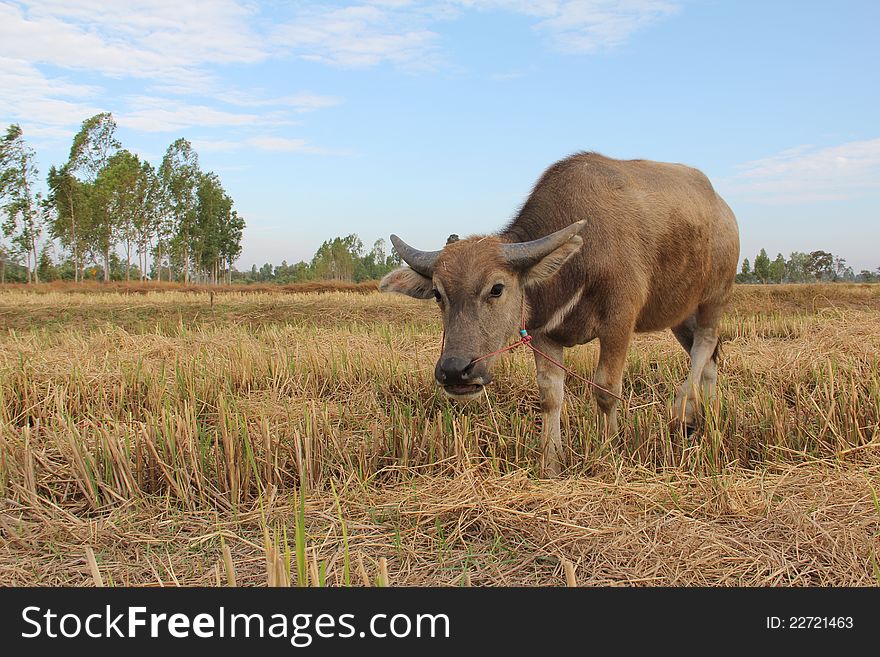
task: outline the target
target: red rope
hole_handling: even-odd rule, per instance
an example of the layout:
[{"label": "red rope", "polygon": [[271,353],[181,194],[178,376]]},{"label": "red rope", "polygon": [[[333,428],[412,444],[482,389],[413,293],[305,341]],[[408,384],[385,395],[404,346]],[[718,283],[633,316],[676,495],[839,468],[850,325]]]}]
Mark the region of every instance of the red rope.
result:
[{"label": "red rope", "polygon": [[[470,365],[471,365],[495,355],[511,350],[522,345],[527,345],[531,346],[530,343],[532,339],[532,335],[526,335],[521,337],[520,341],[514,343],[506,347],[490,353],[480,357],[471,361]],[[537,350],[534,346],[532,349]]]},{"label": "red rope", "polygon": [[[525,324],[525,320],[524,303],[521,314],[521,324],[522,328],[520,332],[521,337],[520,341],[506,347],[472,360],[469,366],[493,356],[510,350],[522,345],[527,345],[531,342],[532,338],[527,332]],[[445,340],[445,333],[444,335],[444,342]]]},{"label": "red rope", "polygon": [[[523,307],[520,335],[520,340],[508,346],[472,360],[469,366],[472,366],[478,362],[513,349],[522,345],[528,346],[532,350],[567,373],[598,390],[600,390],[622,402],[626,401],[621,396],[603,387],[591,380],[575,372],[542,351],[532,344],[533,336],[529,335],[527,331],[524,311]],[[445,331],[444,329],[441,350],[445,347]]]},{"label": "red rope", "polygon": [[[534,351],[542,356],[553,364],[576,378],[593,387],[604,392],[622,402],[626,401],[621,396],[603,387],[591,380],[582,376],[570,369],[566,367],[531,344],[530,340],[527,342],[522,342],[521,344],[526,344]],[[514,346],[517,346],[521,343],[516,343]],[[532,336],[526,336],[530,338]]]}]

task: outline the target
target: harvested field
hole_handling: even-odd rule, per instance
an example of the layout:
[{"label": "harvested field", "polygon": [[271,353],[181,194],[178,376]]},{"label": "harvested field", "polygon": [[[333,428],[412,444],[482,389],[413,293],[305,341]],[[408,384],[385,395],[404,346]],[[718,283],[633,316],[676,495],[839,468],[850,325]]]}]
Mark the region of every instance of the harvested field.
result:
[{"label": "harvested field", "polygon": [[[565,585],[564,563],[568,561],[580,585],[753,585],[866,586],[880,583],[880,285],[739,286],[724,325],[718,399],[702,431],[688,438],[667,426],[674,389],[686,377],[687,357],[669,332],[636,336],[625,371],[621,437],[607,441],[599,431],[588,386],[569,377],[563,421],[569,469],[558,481],[536,478],[538,401],[532,356],[515,350],[499,362],[496,380],[484,399],[462,406],[449,404],[431,382],[440,334],[438,311],[428,302],[358,290],[205,288],[134,284],[83,291],[75,286],[3,287],[0,295],[0,585],[146,585],[268,584]],[[599,348],[593,344],[567,350],[566,363],[587,376],[595,367]]]}]

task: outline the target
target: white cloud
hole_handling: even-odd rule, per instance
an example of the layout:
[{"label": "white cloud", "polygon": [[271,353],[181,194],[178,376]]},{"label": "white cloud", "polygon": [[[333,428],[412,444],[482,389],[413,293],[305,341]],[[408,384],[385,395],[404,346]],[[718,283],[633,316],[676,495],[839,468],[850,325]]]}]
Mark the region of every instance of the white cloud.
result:
[{"label": "white cloud", "polygon": [[406,67],[431,67],[433,63],[438,35],[425,27],[423,18],[407,3],[376,3],[347,6],[311,6],[297,13],[293,20],[275,30],[272,41],[283,48],[298,54],[301,58],[345,68],[363,68],[387,62]]},{"label": "white cloud", "polygon": [[431,28],[435,23],[458,19],[466,11],[505,12],[518,14],[532,18],[534,29],[545,36],[553,48],[564,52],[587,53],[620,45],[641,29],[678,11],[678,5],[667,0],[429,0],[421,2],[367,0],[346,6],[330,5],[309,6],[296,12],[292,20],[276,29],[272,41],[306,60],[320,62],[343,68],[364,68],[388,62],[403,68],[428,69],[437,68],[443,59],[439,49],[440,35]]},{"label": "white cloud", "polygon": [[724,182],[733,194],[752,200],[776,203],[806,202],[850,199],[880,190],[880,138],[868,140],[849,142],[835,146],[819,148],[811,145],[804,145],[784,151],[779,154],[745,163],[738,167],[739,173]]},{"label": "white cloud", "polygon": [[[99,0],[24,0],[0,3],[0,106],[5,119],[21,122],[30,135],[66,139],[85,118],[101,111],[113,111],[120,126],[144,132],[175,132],[194,127],[263,130],[296,123],[291,116],[328,108],[342,103],[339,97],[306,91],[295,93],[221,87],[213,76],[228,65],[250,65],[286,54],[343,68],[362,68],[387,63],[406,70],[438,69],[443,59],[436,25],[460,18],[466,11],[512,12],[529,18],[539,33],[548,35],[557,48],[582,52],[621,43],[638,29],[674,11],[675,6],[662,0],[363,0],[353,3],[299,4],[281,8],[291,19],[276,26],[277,6],[270,10],[239,0],[133,0],[129,2],[103,2]],[[268,137],[250,147],[291,152],[324,152],[296,139]],[[161,97],[109,95],[117,81],[149,81],[141,87]],[[82,80],[100,80],[101,86],[77,83],[55,72],[60,69]],[[501,70],[491,79],[512,80],[522,72]],[[213,148],[229,148],[242,141],[213,140]]]},{"label": "white cloud", "polygon": [[[127,98],[127,103],[132,109],[114,114],[119,126],[146,132],[172,132],[194,127],[212,128],[225,127],[239,127],[259,125],[264,126],[267,122],[266,116],[260,114],[227,112],[205,105],[184,103],[168,99],[140,96]],[[276,125],[284,122],[275,120]]]},{"label": "white cloud", "polygon": [[49,81],[39,70],[22,60],[0,57],[0,105],[3,109],[3,120],[21,123],[28,137],[67,138],[70,134],[70,127],[77,126],[87,117],[102,111],[91,99],[101,90],[92,86],[72,83],[59,78]]},{"label": "white cloud", "polygon": [[335,106],[343,102],[341,98],[332,96],[327,96],[306,92],[278,97],[263,98],[253,93],[247,93],[240,91],[230,91],[214,94],[217,99],[227,103],[244,107],[287,107],[298,113],[304,113]]},{"label": "white cloud", "polygon": [[200,153],[205,152],[211,153],[220,152],[229,152],[237,150],[242,146],[241,142],[226,140],[192,139],[191,143],[195,151]]},{"label": "white cloud", "polygon": [[345,152],[338,152],[312,145],[305,139],[266,135],[260,135],[236,141],[228,140],[193,140],[193,147],[200,152],[229,152],[247,149],[276,152],[325,155],[345,155]]},{"label": "white cloud", "polygon": [[[228,88],[220,90],[212,77],[215,67],[232,64],[253,64],[270,56],[265,41],[251,28],[256,10],[232,0],[196,0],[183,3],[169,0],[140,0],[122,3],[107,3],[94,0],[30,0],[14,3],[0,3],[0,105],[4,119],[21,122],[30,136],[65,138],[86,118],[100,111],[113,111],[120,126],[146,132],[171,132],[193,127],[277,126],[295,124],[288,116],[323,109],[343,102],[339,97],[306,92],[269,97]],[[49,72],[51,67],[65,70],[81,79],[112,78],[150,80],[149,90],[159,95],[198,95],[200,102],[190,103],[146,96],[108,97],[105,89],[92,85],[74,84]],[[217,105],[217,100],[247,111],[227,111]]]},{"label": "white cloud", "polygon": [[676,13],[680,9],[676,3],[665,0],[453,0],[454,3],[464,7],[482,10],[503,10],[535,18],[534,30],[546,35],[553,47],[560,51],[574,53],[587,53],[618,46],[625,42],[636,32],[661,19]]},{"label": "white cloud", "polygon": [[560,4],[558,11],[536,24],[536,29],[549,35],[556,47],[562,51],[578,53],[589,53],[600,49],[616,47],[627,41],[634,33],[659,20],[678,12],[678,6],[662,0],[576,0]]},{"label": "white cloud", "polygon": [[258,149],[268,151],[296,153],[321,154],[329,154],[328,150],[310,145],[306,140],[302,139],[268,136],[250,138],[246,140],[247,144]]},{"label": "white cloud", "polygon": [[262,42],[247,25],[252,11],[230,0],[188,0],[184,3],[165,0],[139,0],[132,2],[107,3],[88,0],[42,0],[0,5],[0,54],[61,67],[99,73],[113,77],[133,77],[170,81],[191,89],[204,89],[207,65],[234,63],[252,63],[265,58],[268,54],[259,46]]}]

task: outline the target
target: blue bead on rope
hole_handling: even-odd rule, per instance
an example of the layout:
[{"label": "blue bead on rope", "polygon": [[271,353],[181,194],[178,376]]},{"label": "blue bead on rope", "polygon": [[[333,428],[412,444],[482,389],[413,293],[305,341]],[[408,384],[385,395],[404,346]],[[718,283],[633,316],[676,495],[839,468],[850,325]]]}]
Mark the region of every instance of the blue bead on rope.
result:
[{"label": "blue bead on rope", "polygon": [[524,328],[519,331],[519,332],[522,337],[527,337],[528,335],[528,333],[526,329]]}]

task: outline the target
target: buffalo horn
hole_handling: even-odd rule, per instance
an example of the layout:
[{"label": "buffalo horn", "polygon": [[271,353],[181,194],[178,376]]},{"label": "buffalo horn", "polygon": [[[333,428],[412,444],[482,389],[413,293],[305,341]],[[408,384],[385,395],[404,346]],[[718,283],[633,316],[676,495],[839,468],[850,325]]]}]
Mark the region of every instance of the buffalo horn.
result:
[{"label": "buffalo horn", "polygon": [[501,245],[502,254],[508,265],[515,269],[525,269],[534,265],[546,256],[564,244],[580,231],[585,224],[586,220],[581,220],[542,238],[527,242],[515,243],[506,243]]},{"label": "buffalo horn", "polygon": [[403,261],[407,263],[413,270],[429,278],[433,277],[433,268],[440,251],[423,251],[413,248],[397,236],[392,234],[391,241],[395,249]]}]

